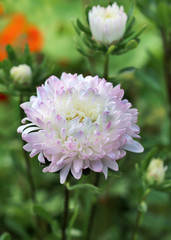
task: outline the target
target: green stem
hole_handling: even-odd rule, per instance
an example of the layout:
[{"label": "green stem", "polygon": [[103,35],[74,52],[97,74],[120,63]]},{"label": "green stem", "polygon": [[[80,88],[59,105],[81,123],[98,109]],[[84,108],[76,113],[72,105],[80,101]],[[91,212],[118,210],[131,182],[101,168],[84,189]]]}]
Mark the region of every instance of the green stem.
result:
[{"label": "green stem", "polygon": [[[30,160],[27,152],[23,149],[24,158],[25,160],[26,170],[29,186],[30,188],[30,192],[31,198],[34,204],[35,203],[36,203],[35,185],[33,179],[31,167],[30,162]],[[24,112],[20,107],[20,115],[21,121],[24,117]],[[23,103],[23,98],[24,97],[20,96],[20,104]],[[25,145],[25,141],[23,140],[22,139],[23,143],[23,147]]]},{"label": "green stem", "polygon": [[171,143],[171,48],[170,43],[167,39],[167,33],[164,28],[160,28],[161,35],[162,39],[163,47],[163,64],[165,77],[166,87],[168,91],[168,106],[169,104],[168,114],[170,121],[170,131],[169,135],[170,139],[170,145]]},{"label": "green stem", "polygon": [[107,55],[105,56],[104,67],[104,77],[108,82],[108,78],[109,66],[109,55]]},{"label": "green stem", "polygon": [[74,212],[69,224],[68,236],[68,240],[71,240],[71,231],[73,227],[78,214],[78,208],[79,210],[78,204],[78,200],[79,192],[80,191],[76,190],[74,202],[75,202],[75,205]]},{"label": "green stem", "polygon": [[[140,224],[143,213],[143,212],[138,209],[137,215],[136,218],[133,232],[131,238],[131,240],[135,240],[136,239]],[[146,199],[151,190],[150,189],[146,189],[146,191],[144,193],[140,203],[140,205],[142,201],[143,203]]]},{"label": "green stem", "polygon": [[[95,216],[96,208],[97,203],[95,202],[94,202],[91,207],[90,213],[88,219],[88,225],[85,238],[86,240],[90,240],[91,238],[91,237],[93,226]],[[97,173],[94,184],[96,187],[99,185],[100,175],[101,174]]]},{"label": "green stem", "polygon": [[[30,163],[30,159],[28,154],[23,148],[23,153],[25,161],[26,169],[27,176],[30,189],[30,194],[32,201],[33,205],[34,204],[37,202],[36,199],[36,190],[35,185],[33,180],[32,171]],[[42,239],[40,227],[41,226],[41,222],[39,218],[36,215],[35,218],[35,229],[37,237],[38,240],[40,240]],[[24,117],[24,112],[20,107],[20,115],[21,121]],[[21,94],[20,99],[20,104],[23,103],[23,97]],[[22,139],[23,145],[23,146],[25,145],[25,141],[23,140]]]},{"label": "green stem", "polygon": [[66,184],[65,187],[65,194],[64,209],[64,216],[63,220],[62,233],[62,240],[67,240],[67,236],[66,231],[68,219],[69,205],[69,189],[68,191]]}]

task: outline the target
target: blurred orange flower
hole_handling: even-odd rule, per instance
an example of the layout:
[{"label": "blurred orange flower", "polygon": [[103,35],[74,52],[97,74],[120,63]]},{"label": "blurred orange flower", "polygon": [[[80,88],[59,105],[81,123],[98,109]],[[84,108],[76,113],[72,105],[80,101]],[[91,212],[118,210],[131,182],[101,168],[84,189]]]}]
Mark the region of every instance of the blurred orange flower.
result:
[{"label": "blurred orange flower", "polygon": [[[43,37],[41,32],[36,26],[29,23],[28,22],[26,18],[23,14],[14,14],[10,15],[10,21],[0,33],[0,60],[4,60],[7,56],[6,51],[6,45],[10,44],[11,45],[15,47],[16,49],[23,50],[24,47],[26,43],[28,43],[30,48],[31,52],[37,52],[41,50],[42,49],[43,41]],[[3,8],[0,4],[0,13],[3,12]]]},{"label": "blurred orange flower", "polygon": [[[16,13],[8,15],[3,15],[4,11],[3,5],[0,4],[0,18],[9,18],[9,22],[8,23],[5,27],[0,33],[0,61],[4,60],[7,56],[6,49],[6,45],[11,44],[14,48],[19,50],[23,50],[26,43],[28,43],[31,52],[38,52],[42,49],[43,43],[43,36],[41,32],[36,26],[29,23],[26,18],[23,14]],[[5,101],[9,98],[5,95],[0,93],[0,101]]]}]

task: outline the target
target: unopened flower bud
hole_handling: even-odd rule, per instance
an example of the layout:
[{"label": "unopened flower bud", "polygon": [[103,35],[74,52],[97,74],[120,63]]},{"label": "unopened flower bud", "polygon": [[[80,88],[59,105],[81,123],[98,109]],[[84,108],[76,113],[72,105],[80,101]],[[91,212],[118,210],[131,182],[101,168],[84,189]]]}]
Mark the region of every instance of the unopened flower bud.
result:
[{"label": "unopened flower bud", "polygon": [[162,183],[165,177],[165,173],[167,169],[167,166],[164,166],[163,161],[160,159],[152,159],[147,169],[146,177],[147,181],[151,184],[157,183],[158,184]]},{"label": "unopened flower bud", "polygon": [[119,7],[116,3],[116,2],[111,5],[110,5],[106,8],[98,6],[94,6],[89,12],[89,22],[91,31],[93,36],[95,40],[99,41],[107,45],[119,40],[123,37],[125,31],[127,19],[127,16],[124,10],[123,6]]},{"label": "unopened flower bud", "polygon": [[10,73],[11,78],[12,78],[15,85],[21,87],[26,88],[31,85],[32,79],[32,71],[30,67],[31,66],[29,66],[25,64],[20,64],[22,65],[15,66],[11,68]]}]

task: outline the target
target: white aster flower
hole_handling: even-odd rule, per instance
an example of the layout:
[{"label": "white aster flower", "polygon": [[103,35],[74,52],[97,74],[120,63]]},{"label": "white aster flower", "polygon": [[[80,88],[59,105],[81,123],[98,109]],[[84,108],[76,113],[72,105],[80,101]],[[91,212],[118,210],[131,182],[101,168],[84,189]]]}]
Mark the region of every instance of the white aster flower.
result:
[{"label": "white aster flower", "polygon": [[53,172],[60,171],[60,182],[64,183],[69,172],[78,180],[81,176],[83,170],[88,168],[95,172],[103,172],[106,179],[108,175],[108,168],[118,171],[118,167],[117,160],[124,157],[126,154],[125,150],[136,152],[142,152],[143,148],[138,142],[133,140],[133,138],[139,138],[139,128],[136,124],[137,120],[137,110],[131,108],[131,104],[126,100],[121,100],[125,92],[120,89],[120,85],[113,87],[112,83],[107,82],[105,79],[101,79],[97,76],[93,77],[89,76],[86,77],[63,73],[61,77],[61,80],[54,76],[50,77],[42,86],[37,88],[37,96],[32,96],[29,101],[20,105],[24,110],[27,116],[26,118],[22,120],[23,125],[18,128],[18,132],[22,133],[22,137],[27,143],[23,148],[30,153],[30,158],[38,154],[38,160],[45,165],[45,158],[50,162],[48,166],[44,168],[43,172]]},{"label": "white aster flower", "polygon": [[147,169],[146,178],[149,181],[147,182],[153,183],[155,182],[159,184],[162,183],[165,177],[165,173],[167,169],[167,166],[164,166],[163,161],[160,159],[152,159]]},{"label": "white aster flower", "polygon": [[110,5],[106,8],[98,6],[94,6],[89,12],[89,22],[91,31],[93,36],[95,40],[99,41],[105,44],[110,44],[121,39],[123,36],[125,31],[127,19],[127,16],[122,5],[120,8],[116,3],[116,2],[112,4],[114,5]]},{"label": "white aster flower", "polygon": [[32,81],[32,71],[30,67],[31,66],[29,66],[25,64],[23,64],[16,66],[12,67],[10,71],[10,75],[14,82],[14,84],[18,85],[19,86],[26,87],[30,86],[30,85]]}]

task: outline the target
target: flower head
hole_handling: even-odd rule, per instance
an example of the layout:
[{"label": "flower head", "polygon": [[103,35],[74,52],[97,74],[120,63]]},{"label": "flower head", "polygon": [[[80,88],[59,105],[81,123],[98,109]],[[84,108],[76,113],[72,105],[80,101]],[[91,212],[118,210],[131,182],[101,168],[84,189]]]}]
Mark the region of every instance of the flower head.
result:
[{"label": "flower head", "polygon": [[94,6],[89,12],[89,22],[91,31],[93,36],[95,40],[102,42],[105,44],[111,44],[111,43],[119,40],[122,38],[125,31],[127,19],[127,16],[122,5],[120,8],[115,2],[110,7],[110,5],[106,8],[98,6]]},{"label": "flower head", "polygon": [[84,78],[82,75],[62,73],[61,80],[52,75],[42,86],[37,88],[37,96],[32,96],[29,102],[22,103],[20,108],[23,108],[27,116],[22,121],[23,125],[18,128],[18,132],[22,133],[22,137],[27,143],[24,147],[25,150],[30,152],[30,158],[38,154],[38,160],[42,163],[49,162],[48,166],[44,168],[43,172],[53,172],[60,171],[60,182],[64,183],[69,172],[78,180],[81,176],[83,170],[89,168],[95,172],[103,172],[106,179],[108,174],[108,168],[118,171],[118,167],[117,160],[124,157],[126,154],[125,150],[136,152],[142,152],[143,148],[138,142],[133,140],[133,138],[139,138],[139,128],[136,124],[137,120],[137,110],[131,108],[131,104],[126,100],[122,100],[124,93],[119,84],[115,87],[104,79],[100,79],[97,75],[96,77],[88,76]]},{"label": "flower head", "polygon": [[30,86],[30,85],[32,81],[32,71],[30,67],[31,66],[29,66],[25,64],[20,64],[22,65],[15,66],[11,68],[10,73],[11,76],[13,80],[15,85],[19,86],[24,88]]},{"label": "flower head", "polygon": [[167,169],[167,166],[164,166],[163,161],[160,159],[152,159],[147,169],[146,177],[147,181],[151,184],[155,183],[155,182],[159,184],[162,183],[165,177],[165,173]]}]

